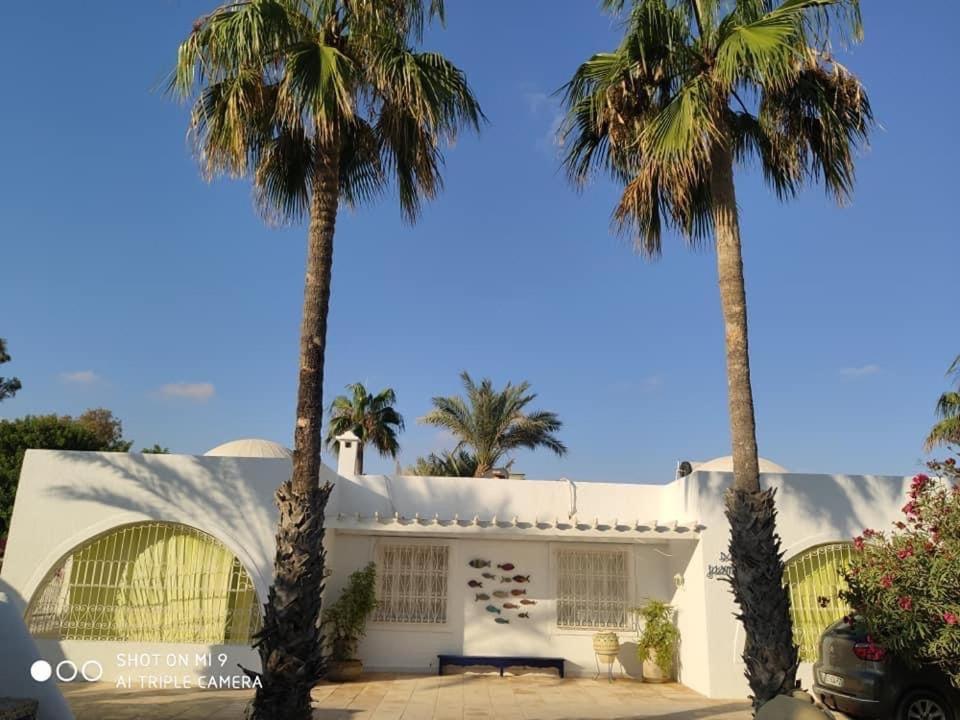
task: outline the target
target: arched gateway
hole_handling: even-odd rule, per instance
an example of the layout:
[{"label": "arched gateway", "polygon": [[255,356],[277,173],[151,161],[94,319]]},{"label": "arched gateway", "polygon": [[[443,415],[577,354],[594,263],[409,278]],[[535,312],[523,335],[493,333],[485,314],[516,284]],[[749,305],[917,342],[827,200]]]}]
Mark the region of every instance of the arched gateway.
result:
[{"label": "arched gateway", "polygon": [[25,620],[33,637],[61,640],[124,641],[226,644],[247,644],[261,625],[258,599],[251,577],[238,558],[215,537],[187,525],[167,522],[143,522],[117,527],[80,545],[65,556],[48,574],[28,606]]}]

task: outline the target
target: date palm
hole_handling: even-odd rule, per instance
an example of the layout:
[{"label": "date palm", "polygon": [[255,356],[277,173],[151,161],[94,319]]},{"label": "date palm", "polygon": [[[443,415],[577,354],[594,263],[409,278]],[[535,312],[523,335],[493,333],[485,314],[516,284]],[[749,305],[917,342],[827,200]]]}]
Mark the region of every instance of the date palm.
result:
[{"label": "date palm", "polygon": [[403,417],[395,410],[396,396],[394,390],[387,388],[375,395],[370,394],[362,383],[355,383],[347,386],[351,396],[337,396],[331,404],[326,445],[335,452],[339,452],[339,445],[336,441],[336,437],[351,430],[358,438],[357,473],[363,474],[363,454],[365,445],[370,444],[384,457],[396,458],[399,451],[398,432],[404,429]]},{"label": "date palm", "polygon": [[[940,397],[937,403],[936,412],[940,420],[934,425],[925,441],[925,449],[929,451],[940,445],[960,444],[960,386],[957,390],[944,392]],[[948,370],[948,375],[956,375],[960,380],[960,356],[957,357]]]},{"label": "date palm", "polygon": [[857,0],[604,0],[608,10],[626,14],[624,38],[613,52],[597,54],[581,65],[565,88],[567,110],[565,166],[574,183],[584,183],[597,171],[608,173],[624,189],[613,214],[615,226],[633,235],[639,252],[651,258],[660,255],[663,231],[673,229],[691,245],[711,244],[715,249],[724,323],[734,484],[725,501],[731,528],[734,591],[746,633],[744,657],[755,706],[793,688],[798,659],[792,640],[788,597],[782,586],[782,564],[776,531],[773,491],[761,491],[748,351],[747,312],[735,178],[736,167],[754,163],[782,200],[793,197],[808,181],[820,181],[835,200],[846,201],[854,184],[854,151],[865,142],[873,120],[869,102],[860,81],[835,59],[829,48],[836,39],[861,39],[860,15]]},{"label": "date palm", "polygon": [[406,469],[406,474],[418,476],[453,477],[475,477],[477,468],[477,459],[472,453],[465,449],[461,449],[455,452],[445,451],[438,453],[431,453],[424,457],[418,457],[414,464]]},{"label": "date palm", "polygon": [[[520,448],[534,449],[544,447],[561,456],[566,453],[567,448],[554,434],[562,427],[562,423],[555,413],[547,411],[526,412],[526,407],[538,396],[529,392],[530,386],[526,381],[516,385],[509,383],[501,390],[494,390],[491,379],[483,379],[478,385],[466,371],[460,374],[467,396],[432,397],[434,409],[421,418],[419,422],[449,431],[458,441],[450,456],[440,459],[451,461],[450,468],[467,467],[466,459],[476,463],[473,473],[474,477],[482,477],[494,469],[504,455]],[[461,450],[470,450],[468,455],[461,454]]]},{"label": "date palm", "polygon": [[265,218],[274,222],[308,220],[306,271],[302,318],[292,477],[277,490],[279,517],[273,582],[265,608],[264,626],[256,641],[262,663],[259,687],[250,710],[255,719],[305,720],[310,717],[310,690],[325,672],[320,627],[322,579],[324,574],[323,513],[331,487],[319,484],[323,410],[322,389],[335,224],[340,204],[353,205],[372,199],[395,184],[404,218],[415,220],[423,199],[433,198],[441,188],[442,145],[467,125],[476,128],[483,116],[462,72],[441,55],[416,50],[427,21],[443,14],[443,0],[240,0],[224,4],[197,20],[180,48],[170,88],[192,104],[190,131],[204,176],[251,177],[256,205]]}]

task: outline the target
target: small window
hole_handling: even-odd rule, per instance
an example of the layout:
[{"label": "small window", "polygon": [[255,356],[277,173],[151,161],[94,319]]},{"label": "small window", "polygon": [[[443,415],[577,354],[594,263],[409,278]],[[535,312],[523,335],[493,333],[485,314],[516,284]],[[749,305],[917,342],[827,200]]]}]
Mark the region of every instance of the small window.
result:
[{"label": "small window", "polygon": [[628,627],[629,585],[628,554],[622,550],[588,550],[563,548],[557,551],[557,623],[559,627],[578,629],[624,629]]},{"label": "small window", "polygon": [[789,591],[791,605],[790,609],[795,643],[799,648],[800,660],[812,662],[817,660],[820,637],[825,629],[844,616],[846,608],[839,596],[840,591],[847,587],[842,575],[851,565],[852,543],[845,542],[823,545],[810,549],[791,559],[785,566],[784,579]]},{"label": "small window", "polygon": [[382,543],[378,548],[377,570],[378,578],[378,606],[373,619],[379,622],[415,624],[442,624],[446,622],[449,548],[445,545]]}]

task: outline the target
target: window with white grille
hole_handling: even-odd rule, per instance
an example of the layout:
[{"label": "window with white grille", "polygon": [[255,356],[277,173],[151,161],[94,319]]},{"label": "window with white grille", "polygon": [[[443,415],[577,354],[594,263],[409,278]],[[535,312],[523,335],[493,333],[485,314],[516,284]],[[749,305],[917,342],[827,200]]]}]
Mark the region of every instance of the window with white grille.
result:
[{"label": "window with white grille", "polygon": [[449,548],[444,545],[382,543],[378,548],[377,572],[378,576],[378,606],[373,619],[379,622],[418,624],[441,624],[446,622]]},{"label": "window with white grille", "polygon": [[563,548],[557,551],[557,626],[577,629],[628,628],[629,585],[628,554],[622,550],[570,549]]}]

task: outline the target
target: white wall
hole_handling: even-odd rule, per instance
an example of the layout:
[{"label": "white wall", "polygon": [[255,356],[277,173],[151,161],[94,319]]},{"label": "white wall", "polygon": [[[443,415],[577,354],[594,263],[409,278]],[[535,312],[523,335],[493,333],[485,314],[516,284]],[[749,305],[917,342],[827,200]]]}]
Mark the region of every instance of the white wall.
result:
[{"label": "white wall", "polygon": [[[262,602],[272,577],[276,515],[273,496],[277,486],[291,474],[289,460],[115,453],[98,453],[30,450],[26,453],[16,498],[1,579],[27,605],[51,569],[80,544],[118,526],[141,521],[167,521],[187,524],[217,538],[239,558],[250,574]],[[116,662],[116,653],[132,651],[164,656],[180,647],[192,657],[195,652],[216,652],[224,646],[171,645],[159,643],[113,643],[39,640],[38,645],[42,658],[94,659],[103,663],[105,681],[130,673]],[[228,675],[240,675],[236,662],[259,670],[259,658],[247,647],[229,647]],[[194,677],[211,674],[207,669],[184,668],[182,674]],[[324,476],[332,481],[335,475],[324,467]]]},{"label": "white wall", "polygon": [[[718,578],[708,579],[707,574],[711,565],[724,565],[720,554],[728,552],[729,530],[723,511],[723,496],[733,479],[732,473],[697,472],[685,479],[690,487],[689,497],[695,504],[694,512],[706,528],[696,552],[700,557],[687,570],[683,595],[691,594],[691,605],[702,604],[705,614],[705,643],[693,646],[682,641],[681,660],[687,670],[683,676],[684,683],[713,698],[741,698],[749,694],[741,656],[744,643],[742,625],[733,617],[737,609],[727,583]],[[762,475],[763,486],[777,486],[777,527],[787,559],[813,546],[832,541],[848,541],[867,527],[884,528],[898,518],[909,486],[909,478],[885,476],[812,475],[791,473],[782,476]],[[810,668],[805,663],[799,676],[810,686]]]},{"label": "white wall", "polygon": [[[552,551],[559,543],[530,540],[467,540],[452,538],[430,538],[428,542],[449,544],[450,549],[447,624],[432,628],[370,622],[358,653],[370,669],[436,672],[437,654],[554,656],[567,658],[567,671],[572,674],[595,674],[596,668],[592,645],[593,631],[571,631],[556,627],[555,580]],[[631,567],[633,603],[639,604],[644,598],[669,599],[672,585],[667,543],[622,545],[624,546],[604,544],[603,548],[622,547],[630,551],[633,559]],[[467,564],[474,558],[491,560],[494,566],[488,571],[500,574],[495,565],[509,562],[517,566],[510,574],[530,575],[530,583],[522,585],[537,604],[516,611],[504,610],[503,614],[511,623],[502,625],[493,622],[496,615],[484,610],[488,604],[501,605],[502,600],[476,601],[474,595],[501,587],[499,583],[482,579],[480,573],[489,569],[475,570]],[[333,573],[328,583],[328,597],[335,598],[342,588],[348,575],[376,557],[376,543],[397,539],[336,532],[337,553],[332,563]],[[639,668],[632,655],[632,644],[621,653],[627,671],[638,673]],[[621,641],[627,644],[635,640],[634,632],[621,633]],[[477,579],[485,583],[482,589],[469,588],[469,579]],[[519,611],[529,612],[530,619],[517,618]],[[418,541],[405,536],[398,541]],[[687,548],[692,543],[676,543]]]}]

